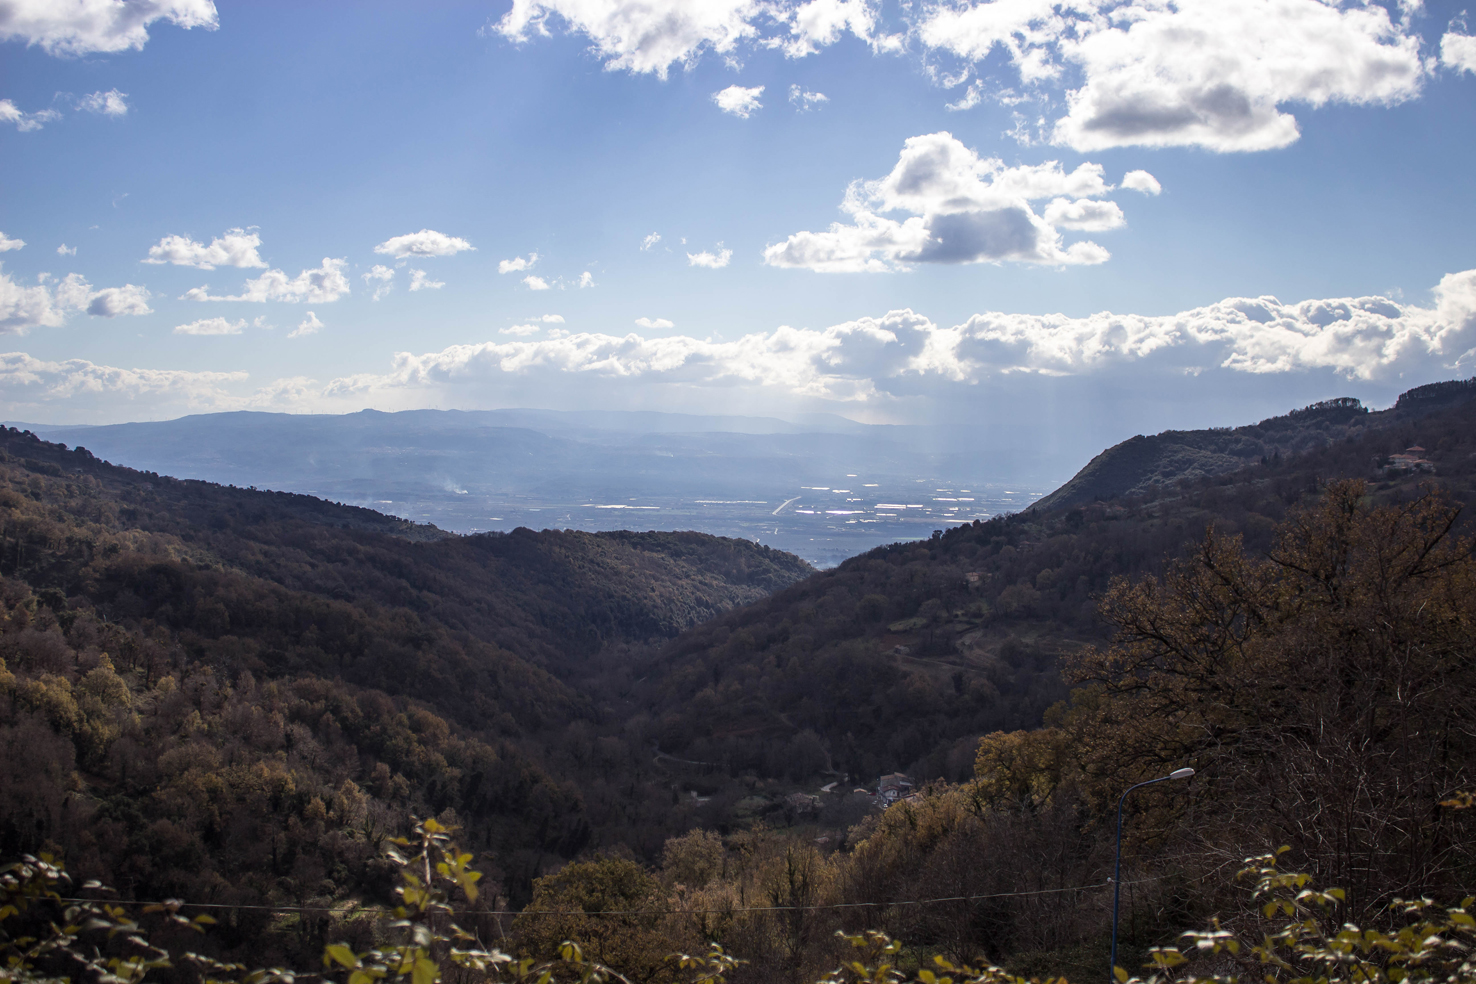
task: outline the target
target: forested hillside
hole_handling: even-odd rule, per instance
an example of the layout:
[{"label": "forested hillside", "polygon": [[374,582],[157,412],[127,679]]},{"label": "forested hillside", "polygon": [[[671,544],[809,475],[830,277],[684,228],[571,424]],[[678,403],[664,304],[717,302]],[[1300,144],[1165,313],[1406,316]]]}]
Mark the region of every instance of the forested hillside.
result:
[{"label": "forested hillside", "polygon": [[592,718],[591,701],[563,679],[604,647],[643,644],[789,583],[811,570],[798,559],[757,545],[694,534],[589,534],[548,531],[459,538],[363,510],[298,496],[180,481],[107,465],[92,456],[10,430],[0,433],[0,660],[0,786],[0,854],[60,845],[83,875],[105,877],[130,894],[259,902],[355,896],[376,884],[380,840],[413,813],[465,816],[469,844],[496,852],[504,879],[524,890],[548,858],[570,857],[592,838],[580,787],[540,765],[538,735]]},{"label": "forested hillside", "polygon": [[[1197,474],[1155,483],[1147,493],[1074,507],[1044,508],[955,528],[926,541],[875,549],[758,602],[691,629],[630,673],[645,680],[629,689],[650,707],[663,751],[719,765],[722,772],[796,777],[830,768],[863,780],[900,769],[925,779],[961,780],[971,774],[976,737],[987,732],[1038,726],[1046,709],[1068,694],[1057,665],[1062,654],[1107,638],[1110,627],[1097,614],[1097,601],[1116,577],[1155,573],[1202,539],[1207,528],[1240,536],[1253,553],[1268,550],[1274,525],[1333,478],[1366,478],[1378,497],[1405,495],[1427,481],[1446,488],[1457,502],[1470,502],[1476,469],[1476,390],[1469,383],[1424,387],[1400,399],[1401,413],[1378,416],[1387,426],[1344,433],[1302,452],[1212,476]],[[1434,472],[1391,470],[1389,455],[1422,445]],[[1332,411],[1312,407],[1303,414],[1319,419]],[[1372,416],[1346,406],[1335,413]]]},{"label": "forested hillside", "polygon": [[1476,379],[1430,384],[1404,392],[1389,410],[1371,412],[1354,398],[1331,399],[1251,425],[1190,431],[1167,431],[1151,436],[1139,435],[1103,451],[1060,488],[1031,505],[1036,510],[1075,507],[1122,496],[1148,493],[1156,486],[1221,475],[1261,461],[1279,461],[1282,457],[1320,450],[1331,443],[1374,430],[1386,430],[1476,398]]},{"label": "forested hillside", "polygon": [[[209,943],[221,953],[300,961],[349,925],[329,911],[387,891],[386,837],[431,814],[452,825],[489,875],[483,908],[658,911],[620,923],[520,918],[508,944],[533,948],[574,930],[645,948],[621,953],[651,981],[671,979],[657,951],[722,939],[754,961],[736,980],[798,979],[837,958],[831,931],[882,925],[963,960],[981,953],[1029,969],[1092,967],[1101,960],[1109,801],[1123,786],[1188,761],[1204,773],[1188,795],[1162,790],[1143,796],[1135,835],[1172,853],[1139,866],[1130,943],[1141,950],[1223,898],[1202,885],[1246,850],[1293,842],[1314,867],[1344,877],[1364,913],[1399,889],[1450,891],[1473,865],[1467,827],[1446,818],[1436,802],[1468,781],[1472,550],[1461,505],[1476,491],[1476,402],[1448,398],[1459,386],[1407,398],[1402,416],[1223,474],[1160,476],[1145,492],[1075,507],[1038,509],[871,551],[824,573],[754,544],[689,534],[532,533],[466,537],[300,496],[212,486],[126,470],[13,430],[0,434],[0,785],[0,854],[58,848],[78,875],[112,882],[124,896],[245,904]],[[900,769],[924,791],[883,814],[876,809],[877,778]],[[1316,810],[1344,802],[1357,824],[1332,837]],[[893,902],[937,896],[958,904],[910,908]],[[1223,597],[1203,581],[1206,571],[1237,587]],[[1418,444],[1423,465],[1390,458]],[[321,913],[311,918],[272,913],[284,905]],[[975,906],[961,895],[1017,899]],[[1072,891],[1066,900],[1009,894]]]}]

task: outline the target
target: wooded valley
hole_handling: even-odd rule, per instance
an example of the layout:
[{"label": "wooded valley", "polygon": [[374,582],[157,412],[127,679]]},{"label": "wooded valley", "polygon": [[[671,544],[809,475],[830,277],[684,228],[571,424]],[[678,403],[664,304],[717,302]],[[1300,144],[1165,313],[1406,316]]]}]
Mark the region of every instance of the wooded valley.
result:
[{"label": "wooded valley", "polygon": [[[1413,390],[1382,414],[1337,400],[1247,428],[1143,438],[1104,453],[1054,497],[1027,511],[871,551],[824,572],[756,544],[689,533],[515,532],[464,537],[304,496],[186,482],[116,466],[13,429],[0,434],[0,787],[0,858],[53,851],[76,877],[111,884],[123,899],[215,903],[220,924],[193,946],[219,958],[312,968],[330,943],[366,950],[386,933],[384,918],[352,910],[388,901],[401,873],[384,849],[429,817],[449,829],[485,876],[470,914],[483,941],[539,957],[570,938],[633,981],[686,980],[666,955],[718,943],[749,962],[725,971],[732,981],[814,980],[838,964],[851,944],[834,933],[882,929],[908,942],[903,960],[991,961],[1024,975],[1105,973],[1115,799],[1126,787],[1188,764],[1196,777],[1133,794],[1126,844],[1124,966],[1136,967],[1181,930],[1246,908],[1230,878],[1245,858],[1289,845],[1287,863],[1345,891],[1347,919],[1377,925],[1396,896],[1458,902],[1476,881],[1471,811],[1451,806],[1475,781],[1476,569],[1468,515],[1476,472],[1476,386],[1453,382]],[[879,780],[903,772],[912,786],[879,810]]]}]

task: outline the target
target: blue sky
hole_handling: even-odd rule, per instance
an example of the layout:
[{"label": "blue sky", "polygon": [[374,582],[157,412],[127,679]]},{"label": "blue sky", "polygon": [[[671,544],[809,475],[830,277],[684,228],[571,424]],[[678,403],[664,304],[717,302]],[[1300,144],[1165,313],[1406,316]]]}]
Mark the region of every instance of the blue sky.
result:
[{"label": "blue sky", "polygon": [[1334,394],[1385,403],[1412,384],[1476,374],[1476,203],[1470,162],[1476,135],[1476,46],[1458,4],[1300,0],[907,0],[496,0],[490,3],[233,3],[226,0],[19,0],[0,6],[0,264],[0,414],[15,420],[97,423],[231,409],[333,412],[373,408],[530,406],[789,414],[822,409],[864,420],[1079,430],[1085,447],[1164,427],[1240,423]]}]

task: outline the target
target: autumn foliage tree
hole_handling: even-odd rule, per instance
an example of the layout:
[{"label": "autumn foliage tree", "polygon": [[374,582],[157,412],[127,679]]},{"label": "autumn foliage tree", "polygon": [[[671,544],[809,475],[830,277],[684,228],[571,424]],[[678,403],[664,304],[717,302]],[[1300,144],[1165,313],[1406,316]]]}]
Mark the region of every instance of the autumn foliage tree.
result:
[{"label": "autumn foliage tree", "polygon": [[1106,797],[1130,783],[1187,763],[1200,770],[1211,831],[1202,840],[1241,855],[1248,844],[1287,843],[1320,879],[1345,886],[1353,913],[1366,913],[1395,894],[1450,891],[1470,879],[1475,862],[1469,818],[1438,806],[1452,791],[1471,785],[1476,764],[1476,561],[1471,540],[1452,536],[1459,509],[1428,488],[1407,501],[1374,503],[1360,481],[1332,484],[1312,506],[1287,518],[1267,556],[1250,556],[1237,538],[1210,532],[1195,553],[1157,578],[1115,583],[1102,602],[1102,614],[1117,630],[1112,646],[1084,650],[1067,672],[1078,682],[1096,687],[1081,696],[1072,722],[1083,781]]}]

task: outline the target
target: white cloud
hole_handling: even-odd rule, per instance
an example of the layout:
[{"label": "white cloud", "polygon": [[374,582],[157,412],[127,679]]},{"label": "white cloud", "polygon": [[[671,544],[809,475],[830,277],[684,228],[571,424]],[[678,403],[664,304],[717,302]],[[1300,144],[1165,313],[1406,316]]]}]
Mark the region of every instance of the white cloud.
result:
[{"label": "white cloud", "polygon": [[809,0],[796,5],[777,7],[778,18],[789,26],[789,37],[767,39],[766,44],[783,49],[789,58],[804,57],[836,42],[848,31],[871,44],[874,50],[896,51],[900,49],[902,40],[899,36],[876,36],[877,9],[865,0]]},{"label": "white cloud", "polygon": [[523,278],[522,282],[531,290],[540,291],[550,289],[550,285],[542,278],[534,275],[530,275]]},{"label": "white cloud", "polygon": [[45,285],[25,286],[16,283],[7,273],[0,271],[0,334],[22,334],[35,327],[57,327],[64,323],[66,315],[64,309],[56,303],[51,291]]},{"label": "white cloud", "polygon": [[238,295],[220,296],[209,294],[207,286],[190,289],[179,299],[198,301],[290,302],[329,303],[350,292],[351,284],[343,272],[347,260],[324,257],[320,268],[305,269],[295,278],[288,278],[284,271],[277,269],[269,270],[254,280],[248,280],[242,293]]},{"label": "white cloud", "polygon": [[376,264],[367,272],[361,275],[366,284],[372,287],[371,300],[376,302],[389,293],[393,288],[394,270],[388,267]]},{"label": "white cloud", "polygon": [[411,277],[409,291],[414,292],[426,289],[438,289],[444,286],[444,282],[431,280],[425,270],[413,269],[409,270]]},{"label": "white cloud", "polygon": [[211,270],[219,266],[231,266],[243,268],[263,268],[267,266],[258,253],[261,240],[258,233],[234,227],[213,240],[208,246],[181,235],[164,236],[158,244],[150,247],[148,257],[141,262],[152,264],[170,264]]},{"label": "white cloud", "polygon": [[1458,33],[1454,31],[1449,31],[1443,35],[1440,45],[1440,59],[1442,64],[1459,72],[1467,72],[1476,73],[1476,37]]},{"label": "white cloud", "polygon": [[660,242],[662,238],[659,233],[653,232],[643,239],[640,249],[643,251],[648,251],[656,244]]},{"label": "white cloud", "polygon": [[545,323],[550,323],[561,324],[565,323],[565,319],[563,316],[555,314],[547,314],[542,316],[540,320]]},{"label": "white cloud", "polygon": [[141,315],[153,313],[146,303],[151,294],[144,287],[127,284],[122,287],[102,289],[91,294],[86,309],[89,315],[109,318],[121,315]]},{"label": "white cloud", "polygon": [[969,86],[961,98],[952,103],[945,104],[945,110],[954,112],[961,111],[966,111],[979,105],[983,97],[983,81],[975,79]]},{"label": "white cloud", "polygon": [[694,254],[688,253],[689,266],[703,267],[715,269],[724,267],[728,265],[732,256],[732,249],[721,249],[715,254],[709,251],[705,251]]},{"label": "white cloud", "polygon": [[1126,173],[1120,185],[1125,189],[1135,190],[1148,195],[1157,196],[1163,191],[1160,183],[1152,174],[1144,170],[1134,170]]},{"label": "white cloud", "polygon": [[578,287],[582,289],[594,286],[592,274],[590,271],[584,271],[581,275],[578,282]]},{"label": "white cloud", "polygon": [[77,251],[75,247],[69,247],[64,243],[59,245],[56,251],[59,256],[75,256]]},{"label": "white cloud", "polygon": [[521,272],[532,268],[538,259],[538,254],[534,252],[529,254],[527,258],[519,257],[509,260],[503,260],[498,263],[498,274],[505,274],[515,272]]},{"label": "white cloud", "polygon": [[214,31],[218,26],[217,10],[211,0],[62,0],[9,0],[0,6],[0,41],[16,40],[39,47],[53,56],[68,56],[142,49],[149,39],[148,28],[154,21],[167,20],[184,29],[199,27]]},{"label": "white cloud", "polygon": [[664,79],[673,64],[693,65],[705,49],[721,54],[732,52],[738,43],[759,33],[752,21],[766,10],[760,0],[705,0],[701,2],[678,0],[514,0],[511,8],[494,29],[515,42],[524,42],[532,35],[548,36],[550,18],[562,19],[568,29],[587,35],[608,70],[624,69],[639,73],[653,73]]},{"label": "white cloud", "polygon": [[24,240],[17,238],[11,238],[0,231],[0,252],[4,252],[22,249],[26,244]]},{"label": "white cloud", "polygon": [[287,338],[297,338],[315,333],[324,327],[323,322],[317,317],[313,311],[309,310],[304,318],[293,331],[288,334]]},{"label": "white cloud", "polygon": [[121,315],[141,315],[153,313],[147,302],[151,295],[145,287],[129,284],[119,287],[96,290],[79,274],[73,273],[64,278],[52,290],[43,282],[34,287],[24,287],[14,283],[8,275],[0,271],[0,333],[23,333],[34,327],[57,327],[64,323],[69,312],[85,310],[89,315],[109,318]]},{"label": "white cloud", "polygon": [[765,86],[747,88],[735,84],[712,94],[712,101],[724,112],[745,119],[763,106],[759,100]]},{"label": "white cloud", "polygon": [[421,231],[394,237],[374,247],[374,253],[388,255],[396,259],[440,257],[453,255],[461,251],[476,250],[467,240],[451,236],[429,229],[422,229]]},{"label": "white cloud", "polygon": [[[41,129],[44,124],[60,119],[62,115],[55,110],[49,109],[41,110],[34,113],[24,113],[11,99],[0,99],[0,123],[10,123],[15,125],[20,132],[30,132]],[[4,8],[0,6],[0,13]]]},{"label": "white cloud", "polygon": [[536,334],[543,330],[540,325],[527,324],[522,325],[516,325],[505,328],[499,329],[499,334],[524,337]]},{"label": "white cloud", "polygon": [[1300,136],[1296,119],[1279,107],[1294,102],[1316,107],[1329,103],[1392,104],[1417,95],[1424,75],[1417,37],[1406,20],[1392,21],[1386,8],[1376,3],[1332,3],[1321,0],[1270,0],[1230,3],[1223,0],[1019,0],[932,2],[925,8],[916,32],[922,44],[975,62],[1002,48],[1025,85],[1059,87],[1068,79],[1081,83],[1065,92],[1066,114],[1053,123],[1052,140],[1081,151],[1120,146],[1199,146],[1218,151],[1253,151],[1285,146]]},{"label": "white cloud", "polygon": [[117,117],[121,117],[127,114],[129,107],[126,102],[127,95],[114,88],[106,92],[98,91],[83,97],[78,103],[78,107],[85,111]]},{"label": "white cloud", "polygon": [[822,104],[829,101],[828,97],[823,93],[804,90],[799,84],[792,84],[790,88],[789,101],[796,106],[798,110],[802,112],[813,108],[817,108]]},{"label": "white cloud", "polygon": [[636,325],[644,328],[660,330],[674,328],[674,323],[666,319],[652,319],[645,317],[634,320]]},{"label": "white cloud", "polygon": [[1121,208],[1115,202],[1086,199],[1071,200],[1066,198],[1056,198],[1043,210],[1042,217],[1047,224],[1054,227],[1082,231],[1107,231],[1121,226],[1126,222]]},{"label": "white cloud", "polygon": [[694,66],[704,52],[718,53],[733,63],[742,44],[781,49],[790,58],[804,57],[840,40],[848,31],[878,51],[901,51],[903,37],[876,33],[879,5],[872,0],[575,0],[515,0],[507,15],[482,33],[496,32],[520,44],[534,36],[549,37],[551,22],[561,22],[567,30],[585,35],[607,69],[653,74],[665,80],[672,65]]},{"label": "white cloud", "polygon": [[[1018,262],[1057,265],[1102,263],[1110,256],[1105,249],[1087,240],[1064,246],[1056,227],[1101,230],[1122,224],[1122,212],[1115,203],[1088,200],[1110,192],[1100,165],[1085,163],[1066,173],[1057,162],[1007,168],[1000,159],[983,159],[945,131],[907,139],[894,171],[878,181],[852,183],[841,208],[852,216],[851,224],[835,223],[825,232],[799,232],[764,250],[766,264],[828,272],[904,270],[914,263]],[[1055,198],[1044,217],[1034,212],[1032,200]],[[886,217],[885,212],[913,213],[901,221]]]},{"label": "white cloud", "polygon": [[173,330],[174,334],[205,336],[235,335],[242,333],[247,324],[244,318],[233,322],[221,317],[214,317],[200,320],[176,326]]},{"label": "white cloud", "polygon": [[[399,353],[390,372],[332,380],[323,396],[361,402],[367,397],[388,399],[388,391],[461,386],[478,389],[507,376],[531,377],[552,386],[558,378],[623,380],[643,387],[666,382],[683,386],[748,385],[828,400],[867,401],[921,395],[941,397],[949,386],[974,387],[1002,373],[1065,375],[1161,370],[1174,375],[1211,365],[1228,374],[1278,374],[1328,371],[1351,379],[1395,381],[1469,371],[1476,357],[1476,270],[1446,276],[1435,290],[1433,306],[1400,305],[1378,296],[1282,303],[1273,297],[1233,298],[1168,316],[1097,314],[1081,318],[1051,315],[984,313],[948,328],[908,309],[816,330],[782,327],[729,341],[702,340],[682,335],[659,336],[549,333],[549,338],[460,345],[421,355]],[[664,320],[640,319],[636,325],[649,331],[673,327]]]}]

